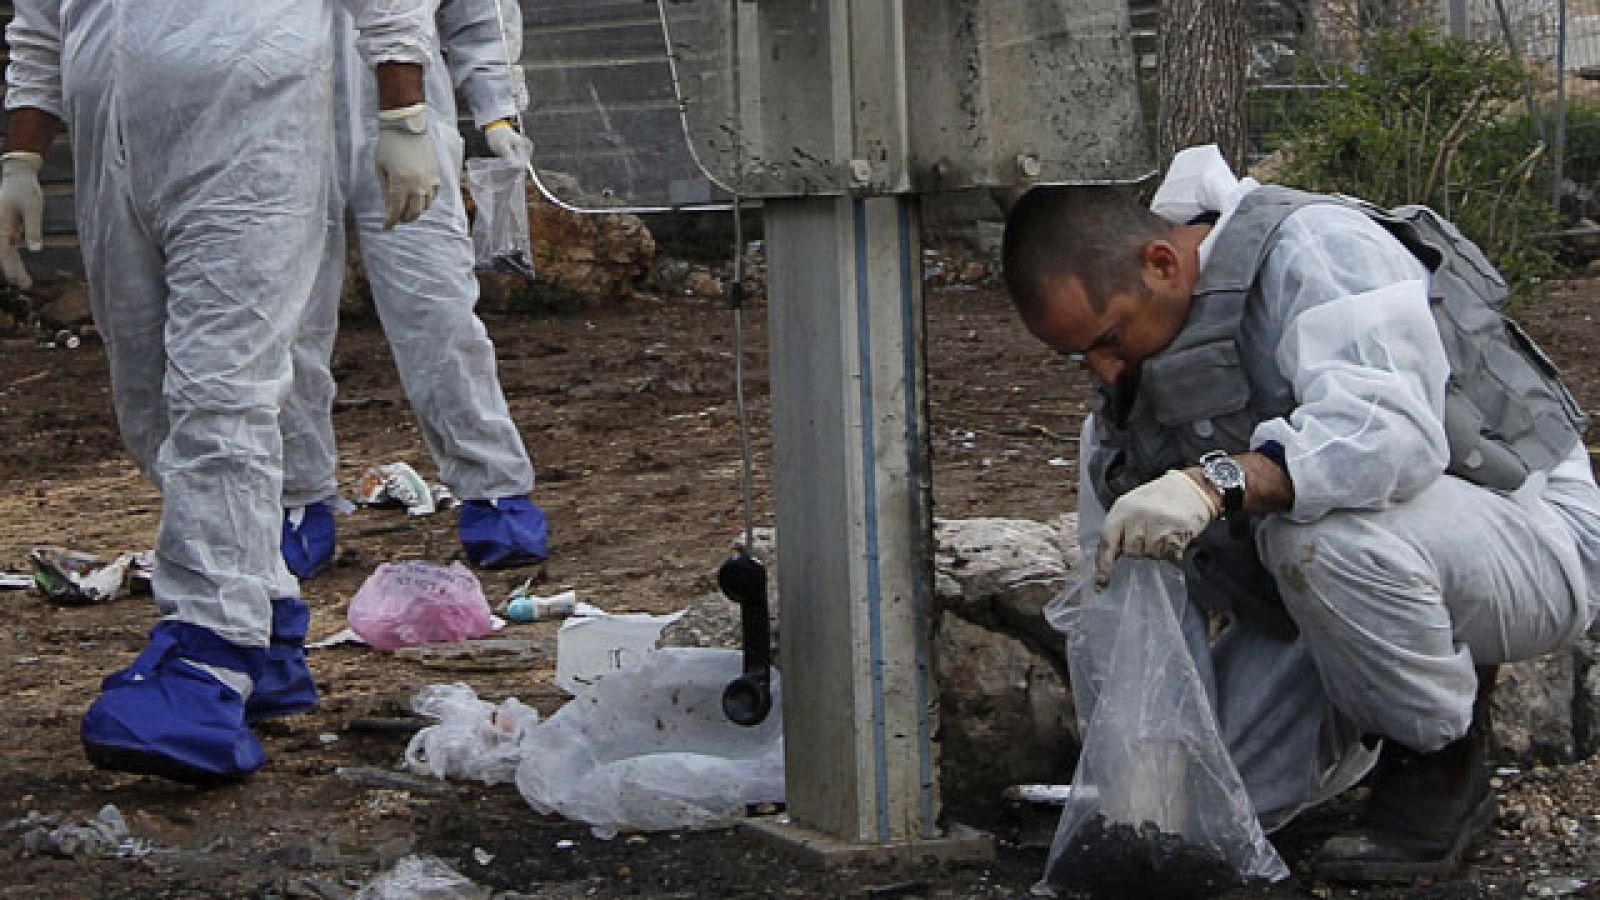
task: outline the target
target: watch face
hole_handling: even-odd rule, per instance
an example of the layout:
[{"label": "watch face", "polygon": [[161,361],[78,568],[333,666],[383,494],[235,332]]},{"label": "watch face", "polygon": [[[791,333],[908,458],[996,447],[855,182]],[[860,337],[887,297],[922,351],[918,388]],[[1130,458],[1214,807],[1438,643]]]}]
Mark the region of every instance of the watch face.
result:
[{"label": "watch face", "polygon": [[1242,467],[1232,458],[1224,457],[1220,459],[1207,460],[1204,469],[1207,478],[1220,489],[1224,490],[1242,487],[1244,482],[1244,475]]}]

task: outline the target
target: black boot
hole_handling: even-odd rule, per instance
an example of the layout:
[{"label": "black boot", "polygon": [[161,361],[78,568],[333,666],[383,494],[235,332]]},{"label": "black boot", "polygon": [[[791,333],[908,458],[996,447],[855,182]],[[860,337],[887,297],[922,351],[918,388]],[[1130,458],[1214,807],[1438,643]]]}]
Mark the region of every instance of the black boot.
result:
[{"label": "black boot", "polygon": [[1487,760],[1488,697],[1494,683],[1495,672],[1480,670],[1480,691],[1467,735],[1433,753],[1422,754],[1392,742],[1387,743],[1370,780],[1371,794],[1354,830],[1329,838],[1313,860],[1313,867],[1323,879],[1347,882],[1387,882],[1450,876],[1461,868],[1468,848],[1492,823],[1497,812]]}]

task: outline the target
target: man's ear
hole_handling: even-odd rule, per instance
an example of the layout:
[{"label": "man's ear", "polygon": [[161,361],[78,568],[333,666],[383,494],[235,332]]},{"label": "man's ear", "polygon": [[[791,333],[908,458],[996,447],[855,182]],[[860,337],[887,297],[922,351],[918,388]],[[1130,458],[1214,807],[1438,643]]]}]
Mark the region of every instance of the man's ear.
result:
[{"label": "man's ear", "polygon": [[1181,263],[1178,251],[1171,243],[1163,239],[1148,241],[1141,249],[1139,255],[1142,277],[1147,287],[1152,289],[1168,286],[1179,278]]}]

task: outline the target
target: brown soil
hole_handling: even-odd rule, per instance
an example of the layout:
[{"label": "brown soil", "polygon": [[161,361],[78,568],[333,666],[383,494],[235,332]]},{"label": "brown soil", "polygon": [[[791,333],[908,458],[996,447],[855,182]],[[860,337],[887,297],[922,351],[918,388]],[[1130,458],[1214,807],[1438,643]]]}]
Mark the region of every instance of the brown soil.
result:
[{"label": "brown soil", "polygon": [[[454,786],[445,796],[358,786],[334,774],[337,766],[393,766],[405,736],[368,727],[373,719],[402,714],[406,699],[424,684],[465,679],[489,699],[515,695],[548,713],[562,702],[547,663],[528,672],[465,672],[436,669],[363,648],[339,647],[312,654],[324,701],[318,712],[261,729],[271,764],[242,786],[204,791],[92,769],[81,756],[76,723],[102,676],[132,659],[157,613],[146,598],[86,609],[55,608],[30,592],[0,592],[0,754],[0,897],[219,897],[337,896],[409,851],[435,852],[483,885],[534,896],[1024,896],[1043,871],[1043,852],[1004,845],[993,865],[825,873],[791,865],[736,833],[663,835],[599,842],[581,826],[534,815],[511,787]],[[550,589],[576,588],[580,598],[616,610],[670,611],[714,590],[713,573],[740,529],[739,446],[732,396],[732,315],[712,301],[672,297],[552,318],[498,317],[487,322],[499,346],[502,382],[539,469],[537,496],[552,522],[553,560],[534,574]],[[1087,397],[1085,376],[1031,341],[994,287],[930,293],[929,322],[937,515],[1049,517],[1074,507],[1075,467],[1051,465],[1052,458],[1076,459],[1075,439]],[[15,336],[0,342],[0,569],[23,570],[29,548],[53,543],[106,555],[150,546],[160,503],[122,452],[109,406],[104,354],[95,340],[69,351]],[[1382,892],[1378,896],[1524,896],[1553,874],[1600,880],[1600,778],[1592,764],[1507,776],[1501,827],[1465,879]],[[401,459],[434,476],[375,322],[346,322],[337,356],[342,483],[352,485],[366,467]],[[451,514],[411,520],[396,510],[364,510],[340,521],[342,551],[332,572],[305,585],[316,638],[341,628],[347,602],[377,562],[398,558],[451,559],[458,550]],[[1592,405],[1600,395],[1600,326],[1593,321],[1593,283],[1577,281],[1520,310],[1533,332],[1569,371],[1578,394]],[[139,858],[71,860],[26,855],[13,822],[33,811],[83,820],[110,802],[123,812],[133,833],[158,849]],[[1241,896],[1348,895],[1304,875],[1303,862],[1318,839],[1348,817],[1348,802],[1297,822],[1279,841],[1297,877]],[[748,316],[759,524],[771,523],[763,308]],[[531,572],[482,573],[486,594],[498,599]],[[553,643],[553,623],[514,625],[509,634]]]}]

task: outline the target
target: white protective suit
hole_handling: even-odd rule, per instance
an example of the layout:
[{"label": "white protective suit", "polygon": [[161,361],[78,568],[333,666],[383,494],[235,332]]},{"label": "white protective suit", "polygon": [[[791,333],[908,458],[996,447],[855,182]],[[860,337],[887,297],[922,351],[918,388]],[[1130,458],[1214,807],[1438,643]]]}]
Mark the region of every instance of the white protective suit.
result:
[{"label": "white protective suit", "polygon": [[459,184],[464,154],[451,82],[464,93],[478,127],[518,113],[496,13],[497,0],[434,0],[441,58],[436,50],[426,74],[431,136],[439,154],[440,194],[422,217],[399,231],[383,231],[384,204],[373,166],[377,98],[374,78],[356,55],[348,20],[341,24],[334,72],[344,111],[336,124],[342,162],[320,271],[295,346],[294,390],[282,417],[285,453],[284,507],[296,507],[326,500],[337,493],[335,439],[330,415],[336,387],[330,370],[345,263],[345,210],[353,216],[372,295],[406,393],[422,425],[424,440],[439,466],[442,480],[463,500],[526,495],[533,489],[534,471],[498,382],[493,345],[474,310],[478,297],[473,250]]},{"label": "white protective suit", "polygon": [[[34,107],[61,118],[70,132],[75,163],[78,226],[95,320],[107,347],[116,411],[129,452],[163,494],[153,589],[164,614],[211,629],[235,645],[268,645],[271,599],[299,593],[281,558],[281,447],[277,416],[291,376],[289,343],[312,284],[312,262],[323,254],[332,127],[333,0],[262,0],[222,6],[213,0],[17,0],[10,27],[7,108]],[[367,63],[428,61],[431,27],[422,0],[345,0],[357,23]]]},{"label": "white protective suit", "polygon": [[[1301,632],[1292,644],[1233,627],[1198,661],[1211,683],[1224,736],[1262,818],[1271,826],[1352,783],[1371,758],[1356,738],[1377,735],[1426,753],[1466,734],[1477,685],[1473,666],[1528,659],[1575,639],[1593,618],[1600,577],[1600,499],[1583,445],[1550,473],[1537,473],[1509,497],[1444,474],[1448,452],[1441,418],[1448,365],[1427,303],[1427,272],[1403,246],[1359,211],[1313,204],[1290,215],[1249,299],[1239,338],[1241,364],[1254,392],[1292,399],[1293,413],[1258,425],[1250,446],[1274,439],[1283,445],[1296,497],[1292,510],[1263,520],[1257,546]],[[1179,153],[1152,204],[1153,211],[1178,224],[1210,210],[1222,216],[1200,250],[1201,267],[1237,204],[1257,183],[1235,178],[1213,146]],[[1104,512],[1086,478],[1080,488],[1080,538],[1087,560],[1098,542]],[[1092,418],[1082,438],[1086,458],[1095,444]],[[1185,624],[1202,630],[1202,616]],[[1203,631],[1190,644],[1204,648]]]}]

